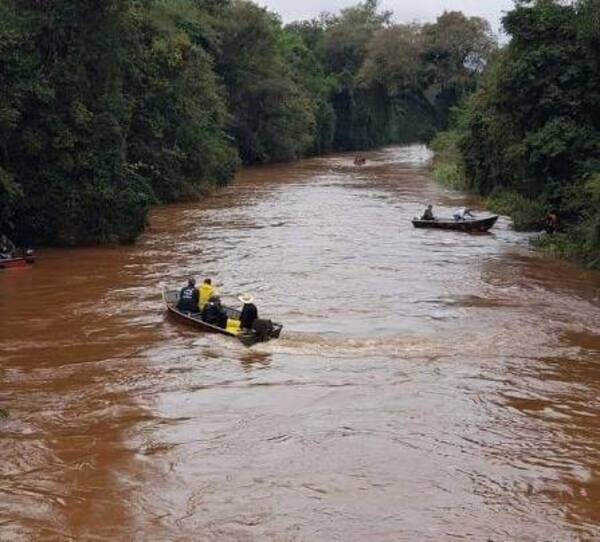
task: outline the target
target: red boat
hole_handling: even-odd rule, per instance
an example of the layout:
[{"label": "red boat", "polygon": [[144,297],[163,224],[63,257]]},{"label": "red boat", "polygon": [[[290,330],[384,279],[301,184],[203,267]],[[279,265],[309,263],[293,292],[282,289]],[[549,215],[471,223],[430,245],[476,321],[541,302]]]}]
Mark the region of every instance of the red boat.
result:
[{"label": "red boat", "polygon": [[31,252],[27,252],[23,257],[4,259],[0,259],[0,269],[25,268],[29,267],[33,265],[35,261],[35,255]]}]

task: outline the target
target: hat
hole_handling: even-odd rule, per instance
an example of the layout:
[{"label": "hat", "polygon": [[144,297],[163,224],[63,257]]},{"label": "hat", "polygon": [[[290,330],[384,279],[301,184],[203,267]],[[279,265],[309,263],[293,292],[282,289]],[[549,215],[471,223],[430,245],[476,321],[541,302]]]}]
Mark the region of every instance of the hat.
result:
[{"label": "hat", "polygon": [[247,293],[239,296],[238,299],[244,304],[248,304],[253,302],[254,301],[254,297],[251,294]]}]

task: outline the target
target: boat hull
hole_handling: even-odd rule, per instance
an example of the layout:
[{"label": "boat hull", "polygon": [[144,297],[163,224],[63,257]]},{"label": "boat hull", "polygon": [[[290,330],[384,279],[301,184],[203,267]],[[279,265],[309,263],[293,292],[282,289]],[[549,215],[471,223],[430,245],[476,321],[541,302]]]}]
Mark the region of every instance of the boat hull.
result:
[{"label": "boat hull", "polygon": [[[238,340],[248,347],[260,342],[266,342],[258,337],[254,331],[245,331],[239,335],[205,322],[201,318],[200,313],[186,313],[179,310],[176,307],[179,296],[179,291],[163,288],[163,300],[170,316],[179,322],[185,324],[198,330],[204,332],[225,335],[234,338]],[[239,310],[228,307],[223,307],[229,318],[240,319],[241,313]],[[281,324],[273,323],[274,330],[267,340],[279,338],[283,327]]]},{"label": "boat hull", "polygon": [[497,216],[493,216],[482,219],[478,219],[458,221],[431,220],[431,221],[415,219],[412,222],[415,228],[425,228],[438,229],[467,232],[472,233],[481,233],[489,231],[496,223],[499,217]]},{"label": "boat hull", "polygon": [[27,268],[32,266],[35,261],[35,257],[25,257],[21,258],[0,259],[0,269],[12,269]]}]

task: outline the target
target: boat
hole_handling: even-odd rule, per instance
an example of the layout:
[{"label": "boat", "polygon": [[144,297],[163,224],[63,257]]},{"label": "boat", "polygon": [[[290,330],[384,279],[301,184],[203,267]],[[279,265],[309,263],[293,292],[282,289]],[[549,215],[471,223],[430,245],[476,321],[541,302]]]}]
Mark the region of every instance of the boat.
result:
[{"label": "boat", "polygon": [[[175,319],[181,322],[191,326],[201,331],[229,336],[237,339],[248,347],[260,342],[266,342],[270,340],[279,338],[283,327],[282,325],[274,322],[272,331],[267,338],[258,336],[253,330],[234,331],[236,330],[226,329],[204,322],[201,317],[201,313],[189,313],[181,311],[177,309],[177,304],[179,300],[180,291],[163,287],[162,292],[164,302],[169,314]],[[230,320],[239,321],[241,317],[241,311],[236,309],[224,306],[223,308]]]},{"label": "boat", "polygon": [[474,219],[455,221],[457,220],[445,220],[439,219],[431,220],[413,219],[412,224],[417,228],[429,228],[460,231],[469,232],[487,232],[495,225],[499,217],[498,215],[492,216],[480,219]]},{"label": "boat", "polygon": [[29,267],[33,265],[35,261],[35,256],[32,251],[27,251],[23,257],[16,257],[5,259],[0,259],[0,269],[25,268]]}]

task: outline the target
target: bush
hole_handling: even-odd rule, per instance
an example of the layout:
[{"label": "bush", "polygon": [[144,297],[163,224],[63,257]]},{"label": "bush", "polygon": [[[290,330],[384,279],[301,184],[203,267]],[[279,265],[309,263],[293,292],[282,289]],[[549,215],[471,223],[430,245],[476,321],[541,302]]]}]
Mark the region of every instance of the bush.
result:
[{"label": "bush", "polygon": [[545,205],[537,201],[528,198],[516,192],[504,190],[497,193],[488,199],[488,208],[495,213],[510,216],[513,221],[513,226],[516,231],[523,231],[540,230],[543,228],[546,211]]},{"label": "bush", "polygon": [[435,154],[433,161],[433,176],[435,180],[448,187],[459,190],[464,190],[468,188],[464,170],[464,166],[462,156],[459,148],[460,134],[457,130],[449,130],[451,131],[441,132],[432,140],[431,147]]}]

